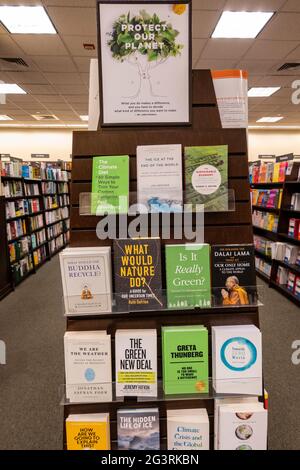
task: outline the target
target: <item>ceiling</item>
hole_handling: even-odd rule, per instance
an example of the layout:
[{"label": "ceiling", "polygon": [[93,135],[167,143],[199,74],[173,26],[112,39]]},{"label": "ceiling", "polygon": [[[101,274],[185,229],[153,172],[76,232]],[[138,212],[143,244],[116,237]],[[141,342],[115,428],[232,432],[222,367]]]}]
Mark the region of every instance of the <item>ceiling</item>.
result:
[{"label": "ceiling", "polygon": [[[243,68],[250,72],[250,86],[279,86],[283,88],[270,98],[250,98],[250,125],[257,125],[257,119],[267,116],[283,115],[284,119],[275,125],[282,126],[300,126],[300,106],[292,105],[291,98],[293,90],[291,86],[293,81],[300,79],[300,71],[278,72],[278,68],[286,62],[300,62],[300,0],[193,0],[193,67],[197,69],[208,68],[220,69],[227,68]],[[13,120],[4,125],[40,125],[31,115],[39,113],[54,114],[59,120],[54,124],[74,126],[84,125],[79,116],[88,114],[89,59],[97,56],[97,51],[84,50],[83,43],[92,43],[97,47],[95,0],[0,0],[0,5],[44,5],[58,33],[57,35],[26,35],[10,34],[0,26],[0,57],[21,57],[30,66],[26,69],[21,66],[9,71],[7,66],[0,65],[0,80],[9,83],[17,83],[29,94],[25,95],[8,95],[6,105],[0,105],[0,114],[8,114]],[[209,39],[223,10],[275,11],[277,12],[256,39]]]}]

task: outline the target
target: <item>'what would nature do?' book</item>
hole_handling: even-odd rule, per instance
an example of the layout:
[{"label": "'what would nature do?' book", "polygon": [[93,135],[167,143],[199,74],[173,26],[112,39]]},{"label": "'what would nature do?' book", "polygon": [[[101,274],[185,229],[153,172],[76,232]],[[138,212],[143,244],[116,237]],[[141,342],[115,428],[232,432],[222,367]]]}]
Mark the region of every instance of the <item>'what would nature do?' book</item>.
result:
[{"label": "'what would nature do?' book", "polygon": [[228,146],[216,146],[212,147],[185,147],[185,180],[186,186],[185,203],[194,205],[204,205],[205,212],[224,212],[228,211]]},{"label": "'what would nature do?' book", "polygon": [[93,164],[92,188],[91,209],[91,215],[117,214],[128,214],[129,194],[129,156],[110,156],[106,157],[93,157]]},{"label": "'what would nature do?' book", "polygon": [[118,410],[117,414],[118,430],[118,450],[159,450],[160,448],[159,412],[158,408],[151,408],[149,409],[144,409]]}]

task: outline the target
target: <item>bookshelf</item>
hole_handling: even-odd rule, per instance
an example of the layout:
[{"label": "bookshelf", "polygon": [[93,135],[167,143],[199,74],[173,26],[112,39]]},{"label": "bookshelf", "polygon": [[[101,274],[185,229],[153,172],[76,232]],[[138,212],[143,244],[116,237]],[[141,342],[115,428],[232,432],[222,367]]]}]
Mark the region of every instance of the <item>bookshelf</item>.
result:
[{"label": "bookshelf", "polygon": [[0,300],[1,300],[12,291],[12,279],[10,267],[7,238],[6,225],[5,200],[4,197],[0,196],[0,246],[5,248],[0,250]]},{"label": "bookshelf", "polygon": [[[280,207],[276,209],[265,207],[262,205],[252,205],[252,212],[259,211],[263,213],[267,212],[272,213],[278,217],[278,225],[276,233],[257,226],[253,224],[254,235],[261,237],[273,243],[284,243],[294,246],[298,246],[300,252],[300,239],[289,235],[289,223],[292,218],[300,219],[300,211],[293,209],[291,205],[292,197],[293,193],[300,193],[300,180],[298,181],[300,167],[300,163],[294,161],[291,173],[287,175],[285,181],[278,183],[260,183],[250,184],[253,190],[257,189],[266,190],[277,188],[282,190],[282,199]],[[292,273],[297,277],[300,277],[300,266],[284,262],[284,260],[278,260],[273,258],[271,253],[267,253],[256,248],[257,268],[257,272],[258,276],[268,283],[270,287],[275,289],[299,306],[300,304],[300,297],[297,297],[294,292],[289,289],[286,284],[279,284],[277,279],[279,266]],[[267,273],[259,268],[265,266]]]}]

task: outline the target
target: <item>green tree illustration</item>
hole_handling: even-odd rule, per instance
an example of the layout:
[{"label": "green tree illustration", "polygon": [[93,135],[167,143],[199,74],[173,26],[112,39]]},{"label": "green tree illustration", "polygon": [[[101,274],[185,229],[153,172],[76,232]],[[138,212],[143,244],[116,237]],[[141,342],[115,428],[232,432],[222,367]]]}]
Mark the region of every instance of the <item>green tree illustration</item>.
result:
[{"label": "green tree illustration", "polygon": [[[172,27],[172,25],[160,19],[157,14],[150,15],[145,10],[141,10],[137,16],[131,16],[130,13],[121,15],[114,23],[112,32],[108,33],[109,37],[108,44],[114,59],[123,62],[125,61],[134,66],[137,67],[139,75],[139,86],[137,92],[130,98],[135,98],[139,96],[143,87],[148,84],[151,96],[155,96],[151,80],[151,70],[167,61],[171,57],[176,57],[180,55],[184,46],[175,42],[179,32]],[[150,31],[154,36],[151,41],[147,39],[148,30],[147,25],[154,25],[154,31]],[[144,45],[149,42],[154,42],[160,46],[156,49],[150,49]],[[136,26],[141,25],[140,37],[136,38]],[[128,25],[134,25],[133,31],[128,29]],[[146,25],[146,31],[142,28]],[[132,44],[135,47],[127,47]],[[126,30],[123,26],[126,25]]]}]

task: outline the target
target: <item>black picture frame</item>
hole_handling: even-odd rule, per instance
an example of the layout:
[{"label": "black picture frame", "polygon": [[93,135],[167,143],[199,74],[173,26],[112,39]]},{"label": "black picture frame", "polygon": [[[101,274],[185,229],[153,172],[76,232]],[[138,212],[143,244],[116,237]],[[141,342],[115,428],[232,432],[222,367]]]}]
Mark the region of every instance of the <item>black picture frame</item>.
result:
[{"label": "black picture frame", "polygon": [[[130,127],[173,127],[192,126],[192,0],[176,0],[172,1],[158,0],[139,0],[128,1],[116,0],[96,0],[97,30],[98,58],[99,80],[100,119],[99,124],[101,128]],[[100,10],[100,4],[114,4],[127,5],[139,4],[150,5],[152,6],[156,4],[161,5],[172,5],[176,4],[180,5],[184,4],[188,5],[188,49],[189,47],[188,56],[188,61],[189,65],[187,70],[188,76],[188,100],[189,118],[187,122],[155,122],[123,123],[125,122],[117,123],[108,123],[104,122],[104,98],[102,72],[102,54],[101,33]]]}]

